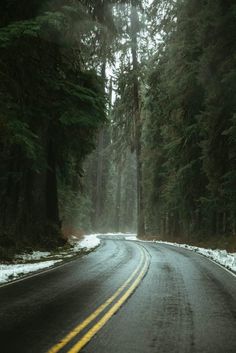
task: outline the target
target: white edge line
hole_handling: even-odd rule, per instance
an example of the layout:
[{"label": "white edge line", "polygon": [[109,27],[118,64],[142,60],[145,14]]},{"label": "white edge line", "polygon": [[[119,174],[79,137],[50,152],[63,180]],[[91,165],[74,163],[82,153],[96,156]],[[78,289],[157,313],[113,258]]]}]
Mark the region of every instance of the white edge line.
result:
[{"label": "white edge line", "polygon": [[12,281],[0,284],[0,289],[4,287],[9,286],[22,281],[38,276],[48,272],[50,272],[57,269],[61,267],[63,267],[78,259],[83,257],[85,255],[89,255],[89,253],[97,249],[98,247],[97,245],[97,247],[87,253],[83,254],[81,255],[83,256],[79,256],[79,253],[72,258],[72,259],[65,262],[62,260],[61,259],[62,263],[60,264],[55,264],[46,269],[42,269],[28,275],[27,274],[20,278],[13,280]]},{"label": "white edge line", "polygon": [[42,269],[38,271],[35,272],[37,273],[32,273],[28,275],[27,274],[21,278],[16,279],[9,282],[0,284],[0,288],[7,286],[12,285],[19,282],[32,278],[54,270],[60,267],[62,267],[68,264],[74,260],[77,260],[75,259],[72,260],[64,263],[59,264],[55,264],[51,266],[47,269]]},{"label": "white edge line", "polygon": [[[214,260],[198,252],[188,248],[183,247],[173,244],[164,243],[160,243],[157,241],[147,241],[141,240],[141,241],[137,239],[138,240],[133,240],[131,241],[140,242],[144,242],[148,244],[150,244],[148,243],[159,245],[157,244],[166,245],[173,246],[173,247],[181,249],[190,251],[198,255],[199,255],[217,265],[221,268],[226,271],[234,277],[236,278],[236,274],[232,271],[226,267]],[[127,238],[126,240],[128,240]]]},{"label": "white edge line", "polygon": [[158,243],[158,242],[155,244],[161,244],[168,245],[181,249],[187,250],[192,252],[203,257],[204,258],[219,266],[221,268],[226,271],[234,277],[236,278],[236,274],[232,271],[227,268],[221,264],[214,260],[209,257],[206,256],[191,249],[190,249],[176,245],[172,244],[162,243]]},{"label": "white edge line", "polygon": [[217,265],[221,268],[226,271],[230,274],[236,278],[236,274],[232,271],[230,270],[226,267],[212,259],[206,256],[205,256],[202,254],[196,252],[196,254],[197,254],[207,259],[213,263]]}]

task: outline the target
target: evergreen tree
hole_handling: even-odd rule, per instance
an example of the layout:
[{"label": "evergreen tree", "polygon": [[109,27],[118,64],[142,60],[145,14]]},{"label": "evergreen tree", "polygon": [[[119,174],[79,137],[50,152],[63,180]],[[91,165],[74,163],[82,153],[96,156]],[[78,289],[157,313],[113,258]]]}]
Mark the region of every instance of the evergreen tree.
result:
[{"label": "evergreen tree", "polygon": [[[0,47],[2,69],[0,87],[1,112],[0,117],[4,132],[1,136],[1,175],[0,186],[1,208],[1,244],[22,247],[31,244],[46,247],[51,247],[61,242],[60,231],[60,219],[58,207],[58,190],[57,183],[59,177],[65,178],[68,170],[66,165],[72,158],[77,174],[81,171],[83,158],[93,149],[95,136],[100,125],[105,119],[105,108],[103,83],[94,71],[84,70],[80,56],[75,56],[74,52],[80,50],[80,41],[88,30],[83,28],[81,20],[87,15],[81,7],[73,2],[50,2],[45,8],[36,1],[32,3],[30,7],[24,6],[19,13],[15,13],[17,7],[12,7],[10,1],[5,3],[5,11],[1,12]],[[81,23],[80,31],[75,31],[79,23]],[[90,23],[90,32],[93,29]]]}]

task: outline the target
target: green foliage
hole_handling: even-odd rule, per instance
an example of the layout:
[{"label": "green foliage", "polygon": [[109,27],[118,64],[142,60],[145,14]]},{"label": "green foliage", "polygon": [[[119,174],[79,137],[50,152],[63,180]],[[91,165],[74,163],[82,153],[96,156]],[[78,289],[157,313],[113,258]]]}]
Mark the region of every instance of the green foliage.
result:
[{"label": "green foliage", "polygon": [[[0,155],[1,165],[0,192],[1,206],[0,227],[1,231],[0,238],[9,233],[16,242],[40,244],[45,247],[55,246],[60,236],[60,218],[58,210],[57,180],[60,185],[66,185],[68,191],[73,189],[73,182],[68,161],[72,160],[77,174],[82,174],[82,164],[85,158],[94,148],[97,131],[105,121],[105,106],[104,81],[98,74],[95,67],[85,68],[82,50],[88,45],[81,42],[86,33],[92,37],[97,30],[95,23],[91,21],[89,28],[83,24],[90,11],[78,3],[53,1],[41,8],[45,11],[39,11],[37,2],[28,8],[21,8],[20,16],[12,12],[0,14],[0,23],[6,24],[0,27],[0,52],[1,56],[0,83]],[[79,200],[75,193],[69,192],[70,197]]]},{"label": "green foliage", "polygon": [[[236,90],[234,77],[235,73],[235,61],[236,45],[232,33],[236,33],[233,1],[204,1],[187,0],[180,2],[170,2],[164,1],[153,2],[150,14],[156,13],[160,18],[160,25],[158,29],[163,31],[163,41],[158,53],[152,60],[148,72],[148,85],[145,108],[147,117],[143,132],[144,149],[143,153],[144,165],[144,182],[146,193],[146,227],[153,234],[161,234],[170,237],[195,237],[204,234],[227,234],[235,232],[235,196],[233,184],[235,180],[235,96]],[[163,8],[166,9],[163,17]]]},{"label": "green foliage", "polygon": [[22,151],[23,155],[24,153],[26,157],[27,158],[34,161],[38,158],[38,153],[39,155],[41,146],[37,143],[38,139],[38,136],[31,131],[28,124],[19,120],[13,120],[13,119],[9,121],[7,133],[9,137],[8,144],[16,145],[20,147]]}]

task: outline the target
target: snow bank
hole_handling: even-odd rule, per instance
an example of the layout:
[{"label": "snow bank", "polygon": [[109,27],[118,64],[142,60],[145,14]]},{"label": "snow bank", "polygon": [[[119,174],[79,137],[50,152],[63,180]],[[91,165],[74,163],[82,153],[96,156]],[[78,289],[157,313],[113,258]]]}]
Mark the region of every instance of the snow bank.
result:
[{"label": "snow bank", "polygon": [[[15,262],[20,262],[15,264],[0,264],[0,284],[3,283],[8,282],[19,277],[23,275],[29,274],[36,271],[48,268],[54,265],[59,262],[62,262],[65,258],[73,257],[83,249],[90,250],[94,249],[100,244],[100,240],[97,234],[93,234],[91,235],[86,235],[82,241],[78,241],[78,239],[73,236],[71,242],[72,246],[73,247],[67,250],[63,249],[55,255],[55,253],[35,251],[30,254],[20,254],[15,256]],[[32,263],[27,263],[29,261]]]},{"label": "snow bank", "polygon": [[221,250],[217,249],[216,250],[197,247],[196,246],[192,246],[185,244],[181,244],[162,241],[156,241],[152,240],[150,241],[140,240],[135,236],[125,236],[126,241],[127,240],[143,242],[148,242],[164,244],[175,246],[196,252],[197,253],[209,258],[219,264],[236,273],[236,253],[229,253],[225,250]]},{"label": "snow bank", "polygon": [[99,234],[100,237],[106,239],[106,238],[110,238],[116,240],[124,240],[127,236],[127,238],[129,237],[133,237],[137,235],[133,233],[123,233],[119,232],[113,233],[109,232],[111,233],[107,233]]},{"label": "snow bank", "polygon": [[234,272],[236,272],[236,253],[229,253],[225,250],[221,250],[217,249],[215,250],[211,249],[201,248],[184,244],[173,243],[167,242],[159,241],[156,243],[162,243],[183,248],[194,251],[202,255],[211,259],[221,265],[225,267]]},{"label": "snow bank", "polygon": [[60,260],[52,260],[50,261],[46,261],[38,263],[24,264],[20,264],[6,265],[0,264],[0,283],[4,283],[9,281],[10,280],[14,279],[19,276],[36,271],[47,268],[52,266],[56,263],[62,261]]},{"label": "snow bank", "polygon": [[111,237],[114,239],[123,239],[127,237],[128,238],[134,238],[134,236],[136,240],[136,235],[133,233],[123,233],[117,232],[119,233],[101,233],[85,235],[83,240],[79,242],[78,241],[77,242],[75,237],[72,237],[71,242],[73,246],[74,251],[76,252],[83,249],[90,250],[95,248],[100,245],[101,239],[100,241],[99,237]]},{"label": "snow bank", "polygon": [[125,239],[127,240],[138,241],[142,242],[142,240],[139,240],[135,234],[131,234],[127,236],[126,234]]},{"label": "snow bank", "polygon": [[[7,282],[20,276],[25,275],[40,270],[48,268],[52,266],[66,258],[74,256],[82,250],[90,250],[94,249],[99,245],[101,241],[98,237],[111,237],[115,239],[123,239],[131,241],[162,243],[187,249],[193,251],[209,258],[229,269],[234,272],[236,272],[236,253],[229,253],[225,250],[215,250],[196,247],[185,244],[181,244],[159,241],[146,241],[137,239],[136,234],[130,233],[108,233],[104,234],[100,233],[96,234],[85,235],[84,239],[80,241],[75,237],[70,238],[72,247],[68,250],[62,249],[62,251],[57,254],[52,254],[49,252],[42,252],[36,251],[31,254],[16,255],[15,260],[20,260],[21,263],[8,265],[4,264],[0,264],[0,284]],[[36,263],[22,263],[22,261],[37,261]]]},{"label": "snow bank", "polygon": [[128,233],[130,232],[124,233],[119,232],[115,233],[104,233],[99,235],[106,235],[104,236],[108,235],[110,236],[111,234],[111,236],[115,235],[119,235],[123,237],[126,236],[124,237],[129,237],[133,236],[136,237],[136,233]]},{"label": "snow bank", "polygon": [[45,258],[51,255],[51,253],[49,252],[34,251],[32,254],[26,254],[16,255],[15,259],[19,259],[27,261],[35,260],[39,260],[43,258]]},{"label": "snow bank", "polygon": [[97,247],[100,243],[101,242],[99,238],[97,237],[101,234],[92,234],[90,235],[85,235],[84,239],[81,241],[73,242],[73,251],[76,252],[77,252],[83,249],[87,250],[91,250]]}]

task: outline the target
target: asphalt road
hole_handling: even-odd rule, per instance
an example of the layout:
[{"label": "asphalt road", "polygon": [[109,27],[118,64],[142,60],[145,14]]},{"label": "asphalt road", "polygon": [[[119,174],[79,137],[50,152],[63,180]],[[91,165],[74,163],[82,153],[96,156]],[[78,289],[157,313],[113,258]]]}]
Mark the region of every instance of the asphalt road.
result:
[{"label": "asphalt road", "polygon": [[188,353],[231,353],[236,352],[236,278],[204,257],[189,251],[162,244],[142,243],[120,240],[108,239],[102,241],[101,245],[96,251],[56,269],[16,283],[0,288],[0,353],[42,353],[65,352],[74,353],[79,351],[89,353]]}]

